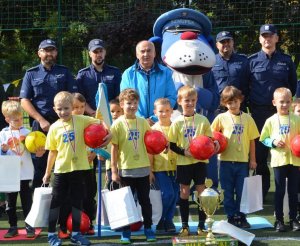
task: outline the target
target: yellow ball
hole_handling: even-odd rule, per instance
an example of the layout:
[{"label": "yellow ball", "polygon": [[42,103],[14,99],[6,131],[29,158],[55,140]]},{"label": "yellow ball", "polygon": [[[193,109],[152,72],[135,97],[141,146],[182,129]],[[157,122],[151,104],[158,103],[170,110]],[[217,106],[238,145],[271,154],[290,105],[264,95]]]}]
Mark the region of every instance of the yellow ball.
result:
[{"label": "yellow ball", "polygon": [[43,133],[39,131],[34,131],[30,133],[26,136],[25,143],[25,145],[28,151],[32,153],[36,153],[37,149],[37,148],[46,146],[45,145],[46,139],[46,135]]}]

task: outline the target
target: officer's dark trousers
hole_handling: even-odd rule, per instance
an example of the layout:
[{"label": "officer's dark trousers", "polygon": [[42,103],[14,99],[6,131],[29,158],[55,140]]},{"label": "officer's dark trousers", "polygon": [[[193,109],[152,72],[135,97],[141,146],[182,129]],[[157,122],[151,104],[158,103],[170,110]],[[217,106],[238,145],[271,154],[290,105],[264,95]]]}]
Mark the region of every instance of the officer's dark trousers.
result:
[{"label": "officer's dark trousers", "polygon": [[[262,184],[263,198],[265,199],[270,187],[270,173],[267,161],[269,153],[269,148],[265,146],[260,142],[259,143],[258,138],[255,143],[256,145],[256,158],[257,166],[256,171],[257,175],[261,175],[262,177]],[[251,107],[251,114],[256,124],[259,131],[260,133],[262,129],[267,118],[271,117],[276,111],[275,107],[269,106],[257,106],[257,105]]]}]

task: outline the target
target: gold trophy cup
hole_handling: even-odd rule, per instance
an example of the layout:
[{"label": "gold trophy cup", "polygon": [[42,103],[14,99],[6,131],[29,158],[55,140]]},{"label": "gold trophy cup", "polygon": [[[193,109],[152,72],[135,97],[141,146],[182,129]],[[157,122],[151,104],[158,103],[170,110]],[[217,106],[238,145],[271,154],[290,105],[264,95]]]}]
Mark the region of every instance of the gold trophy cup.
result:
[{"label": "gold trophy cup", "polygon": [[208,232],[205,241],[205,245],[216,245],[216,241],[214,236],[212,232],[212,226],[214,222],[213,218],[212,217],[217,209],[218,209],[220,204],[223,200],[223,192],[218,193],[218,192],[211,188],[213,183],[211,179],[206,179],[205,184],[206,188],[199,196],[198,194],[199,204],[196,200],[196,202],[205,213],[207,215],[207,219],[205,221],[207,225],[207,230]]}]

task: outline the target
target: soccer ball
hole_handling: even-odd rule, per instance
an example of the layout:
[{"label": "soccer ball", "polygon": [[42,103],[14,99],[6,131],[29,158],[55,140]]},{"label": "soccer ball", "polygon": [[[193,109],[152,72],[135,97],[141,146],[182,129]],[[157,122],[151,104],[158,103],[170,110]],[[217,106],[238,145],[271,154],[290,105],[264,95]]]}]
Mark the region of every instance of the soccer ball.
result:
[{"label": "soccer ball", "polygon": [[[86,234],[88,231],[90,227],[90,220],[87,214],[83,212],[81,212],[81,218],[80,227],[80,231],[82,234]],[[70,213],[67,219],[67,228],[69,232],[72,232],[72,213]]]},{"label": "soccer ball", "polygon": [[143,225],[143,222],[139,221],[140,222],[137,222],[133,224],[130,225],[130,231],[139,231]]},{"label": "soccer ball", "polygon": [[218,141],[220,146],[220,148],[218,152],[217,153],[217,154],[222,153],[226,149],[228,144],[227,139],[221,132],[213,132],[213,139]]},{"label": "soccer ball", "polygon": [[300,135],[296,135],[291,141],[290,144],[291,150],[294,156],[295,155],[296,157],[300,157]]},{"label": "soccer ball", "polygon": [[147,153],[154,155],[160,154],[161,152],[165,150],[168,142],[164,134],[161,132],[157,130],[150,130],[146,131],[144,138],[145,145],[147,150]]},{"label": "soccer ball", "polygon": [[190,152],[195,159],[201,160],[205,160],[210,158],[214,153],[214,148],[215,150],[214,144],[212,139],[208,137],[203,135],[199,135],[191,141],[190,146]]},{"label": "soccer ball", "polygon": [[84,140],[86,145],[91,148],[96,148],[100,147],[103,143],[104,142],[103,139],[108,133],[108,132],[102,124],[95,124],[97,123],[87,126],[84,130]]},{"label": "soccer ball", "polygon": [[45,147],[46,140],[46,136],[43,132],[39,131],[33,131],[26,136],[25,141],[25,145],[28,151],[32,153],[36,153],[37,149],[37,148],[41,147]]}]

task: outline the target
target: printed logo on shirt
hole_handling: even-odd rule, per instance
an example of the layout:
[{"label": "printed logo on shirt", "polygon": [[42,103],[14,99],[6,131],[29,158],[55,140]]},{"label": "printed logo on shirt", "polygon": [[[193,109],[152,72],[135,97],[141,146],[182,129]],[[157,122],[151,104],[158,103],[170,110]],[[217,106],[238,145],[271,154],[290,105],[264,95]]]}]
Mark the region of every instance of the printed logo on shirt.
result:
[{"label": "printed logo on shirt", "polygon": [[64,74],[56,74],[56,76],[55,74],[56,78],[60,78],[64,77]]},{"label": "printed logo on shirt", "polygon": [[288,125],[282,125],[279,127],[279,131],[280,135],[284,135],[289,133],[290,131],[290,126]]},{"label": "printed logo on shirt", "polygon": [[138,130],[129,130],[129,136],[128,140],[130,141],[134,140],[138,140],[139,138],[140,133],[139,132]]},{"label": "printed logo on shirt", "polygon": [[187,138],[193,138],[195,134],[195,129],[192,127],[187,127],[189,128],[185,129],[184,137]]},{"label": "printed logo on shirt", "polygon": [[238,135],[243,133],[244,126],[241,124],[234,124],[233,128],[233,132],[231,133]]},{"label": "printed logo on shirt", "polygon": [[113,80],[114,79],[114,75],[106,75],[104,78],[104,80],[107,80],[105,81],[109,80]]},{"label": "printed logo on shirt", "polygon": [[68,143],[70,141],[74,141],[75,139],[75,134],[73,130],[66,132],[63,133],[63,143]]},{"label": "printed logo on shirt", "polygon": [[285,66],[288,65],[284,62],[278,62],[277,65],[281,66]]}]

